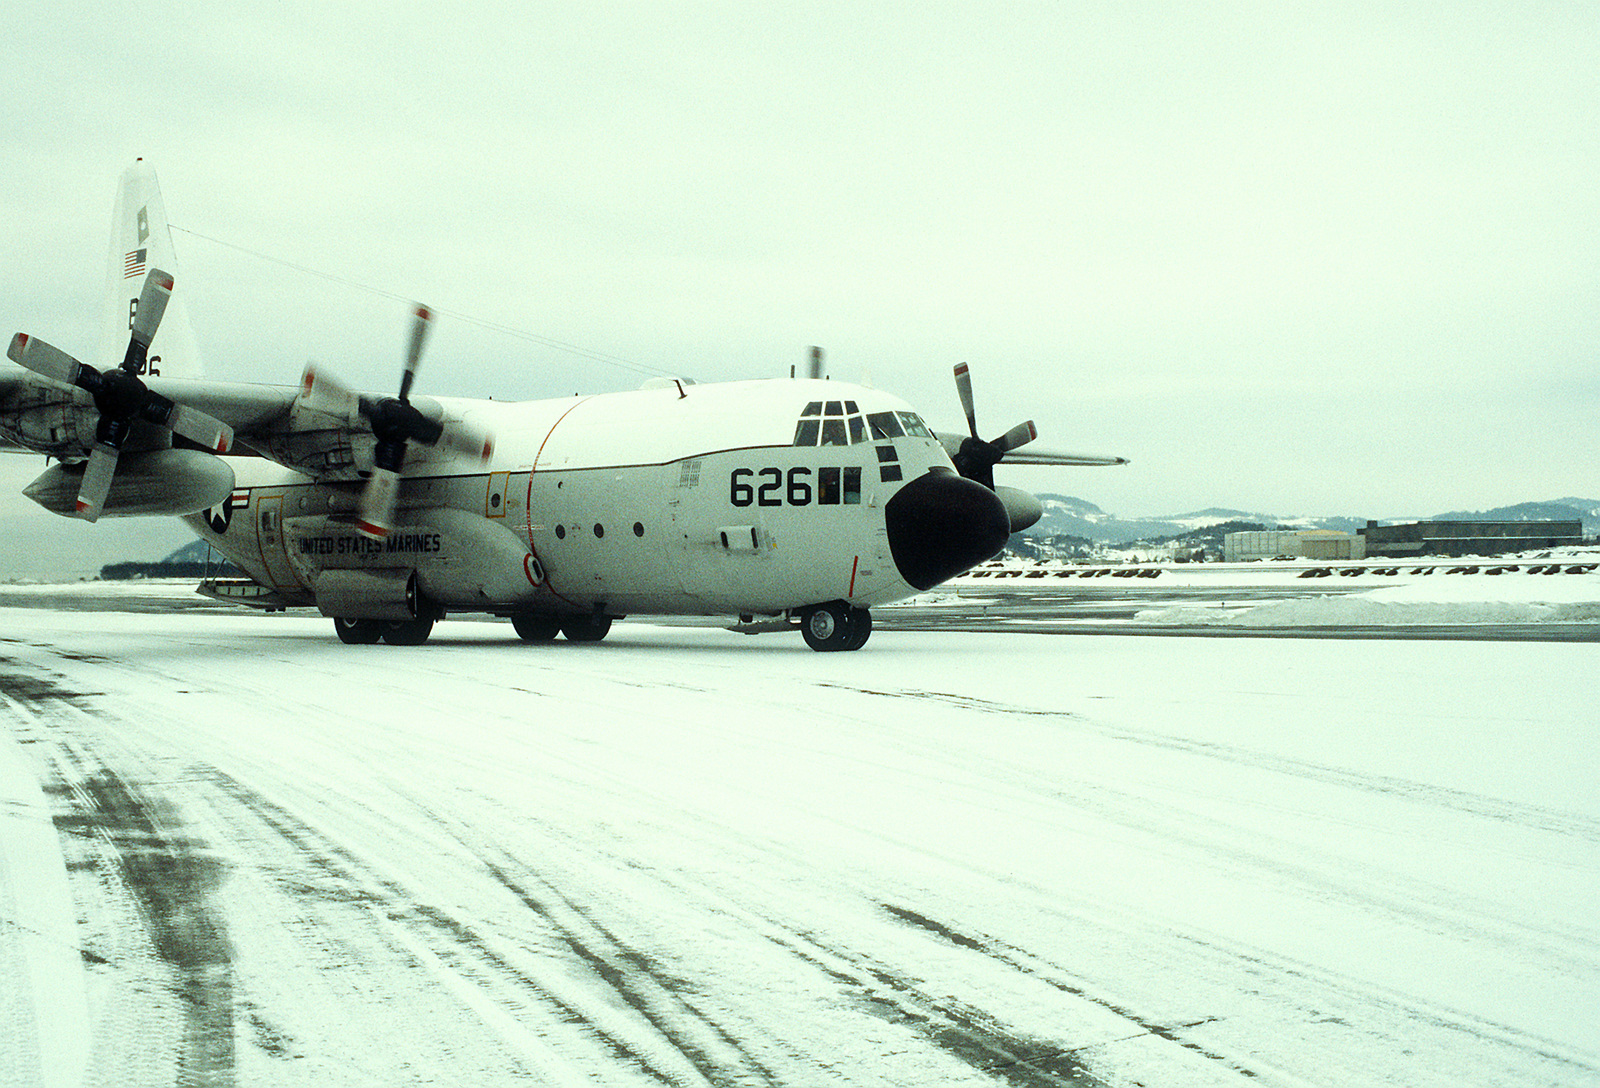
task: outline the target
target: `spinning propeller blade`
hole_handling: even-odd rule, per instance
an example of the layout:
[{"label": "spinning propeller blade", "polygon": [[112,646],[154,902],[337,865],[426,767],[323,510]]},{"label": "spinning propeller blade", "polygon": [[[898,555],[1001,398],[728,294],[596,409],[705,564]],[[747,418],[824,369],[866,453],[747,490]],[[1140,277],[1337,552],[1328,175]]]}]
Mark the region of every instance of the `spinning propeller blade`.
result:
[{"label": "spinning propeller blade", "polygon": [[1009,430],[993,443],[1005,452],[1009,452],[1033,441],[1037,436],[1037,430],[1032,420],[1017,425]]},{"label": "spinning propeller blade", "polygon": [[418,304],[414,312],[414,318],[406,362],[399,391],[399,400],[403,403],[408,403],[408,397],[420,360],[424,344],[431,325],[432,313],[426,306]]},{"label": "spinning propeller blade", "polygon": [[169,303],[174,284],[173,278],[167,273],[158,269],[152,269],[147,276],[135,309],[129,345],[121,368],[131,374],[140,374],[145,372],[149,348]]},{"label": "spinning propeller blade", "polygon": [[966,362],[955,367],[954,371],[958,394],[969,426],[969,432],[973,438],[977,438],[978,434],[975,419],[975,408],[969,366]]},{"label": "spinning propeller blade", "polygon": [[13,361],[41,375],[68,385],[76,385],[82,366],[77,360],[49,344],[23,333],[16,333],[6,353]]},{"label": "spinning propeller blade", "polygon": [[120,451],[113,447],[96,443],[91,451],[80,485],[76,503],[76,516],[92,523],[99,517],[110,488]]},{"label": "spinning propeller blade", "polygon": [[342,383],[318,370],[314,365],[308,364],[303,374],[299,399],[301,404],[308,409],[352,422],[359,416],[359,399],[356,393],[346,387]]},{"label": "spinning propeller blade", "polygon": [[361,495],[357,528],[363,534],[374,539],[383,540],[392,529],[397,502],[400,476],[397,471],[381,467],[375,467]]},{"label": "spinning propeller blade", "polygon": [[492,439],[460,424],[446,424],[436,418],[437,404],[431,416],[410,403],[410,394],[433,315],[425,305],[415,307],[410,339],[397,398],[373,398],[353,394],[308,368],[302,394],[312,406],[354,404],[351,413],[365,418],[376,439],[373,470],[362,493],[358,510],[358,531],[373,539],[384,539],[393,528],[402,472],[409,442],[414,440],[428,446],[441,446],[488,462],[494,449]]},{"label": "spinning propeller blade", "polygon": [[955,367],[954,371],[958,394],[969,426],[969,436],[960,440],[958,447],[951,453],[952,461],[960,475],[994,490],[993,466],[1001,461],[1007,453],[1031,442],[1037,437],[1037,431],[1032,421],[1018,424],[993,441],[985,441],[979,437],[976,424],[974,399],[969,366],[963,363]]}]

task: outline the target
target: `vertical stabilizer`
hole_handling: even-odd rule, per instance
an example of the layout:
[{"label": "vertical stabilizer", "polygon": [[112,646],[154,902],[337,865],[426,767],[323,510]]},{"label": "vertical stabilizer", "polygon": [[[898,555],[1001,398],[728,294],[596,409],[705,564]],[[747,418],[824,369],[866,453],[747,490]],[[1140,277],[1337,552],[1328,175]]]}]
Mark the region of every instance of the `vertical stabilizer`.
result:
[{"label": "vertical stabilizer", "polygon": [[147,374],[152,376],[200,378],[202,368],[184,303],[188,293],[176,257],[155,171],[140,158],[123,173],[114,207],[104,304],[102,331],[98,365],[102,372],[122,364],[139,298],[149,269],[161,269],[175,276],[175,286],[165,314],[149,349]]}]

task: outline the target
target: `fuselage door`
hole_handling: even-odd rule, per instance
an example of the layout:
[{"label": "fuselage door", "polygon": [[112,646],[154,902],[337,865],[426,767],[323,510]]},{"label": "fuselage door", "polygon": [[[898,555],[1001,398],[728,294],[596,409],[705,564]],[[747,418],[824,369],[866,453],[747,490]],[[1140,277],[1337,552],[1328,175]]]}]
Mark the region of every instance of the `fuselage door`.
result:
[{"label": "fuselage door", "polygon": [[283,495],[280,493],[256,498],[258,543],[265,568],[274,588],[281,589],[301,588],[289,560],[283,524]]}]

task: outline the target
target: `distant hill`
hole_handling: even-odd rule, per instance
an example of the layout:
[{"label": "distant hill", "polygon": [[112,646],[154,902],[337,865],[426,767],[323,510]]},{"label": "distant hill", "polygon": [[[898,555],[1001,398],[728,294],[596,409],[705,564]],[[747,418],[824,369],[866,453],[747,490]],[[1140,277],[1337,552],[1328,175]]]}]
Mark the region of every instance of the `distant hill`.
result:
[{"label": "distant hill", "polygon": [[1349,517],[1283,517],[1265,513],[1210,507],[1183,513],[1142,518],[1124,519],[1108,514],[1092,503],[1075,497],[1047,494],[1039,496],[1045,516],[1024,535],[1041,539],[1058,535],[1082,537],[1100,544],[1119,545],[1140,542],[1168,541],[1230,522],[1244,523],[1274,528],[1281,526],[1298,529],[1327,529],[1350,532],[1365,525],[1365,519]]},{"label": "distant hill", "polygon": [[[1177,514],[1127,519],[1116,517],[1084,499],[1053,494],[1039,495],[1045,516],[1023,535],[1040,540],[1054,536],[1081,537],[1103,545],[1125,545],[1136,541],[1151,543],[1171,540],[1230,522],[1251,523],[1273,528],[1333,530],[1352,533],[1365,526],[1367,518],[1351,516],[1291,516],[1213,507]],[[1507,521],[1582,520],[1585,536],[1600,533],[1600,500],[1565,498],[1540,502],[1533,502],[1476,512],[1446,512],[1431,517],[1375,519],[1385,523],[1414,520]]]},{"label": "distant hill", "polygon": [[125,580],[139,578],[166,578],[218,576],[238,576],[241,572],[202,540],[193,540],[157,561],[112,563],[101,567],[100,578],[104,580]]}]

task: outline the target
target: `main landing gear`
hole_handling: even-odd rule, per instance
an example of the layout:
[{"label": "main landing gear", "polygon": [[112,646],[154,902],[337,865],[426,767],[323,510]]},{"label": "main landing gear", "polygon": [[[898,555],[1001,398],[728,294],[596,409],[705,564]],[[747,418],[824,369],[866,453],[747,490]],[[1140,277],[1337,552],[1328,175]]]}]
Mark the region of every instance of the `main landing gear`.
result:
[{"label": "main landing gear", "polygon": [[872,630],[871,615],[869,609],[852,606],[841,600],[813,606],[800,612],[801,631],[808,646],[816,651],[823,652],[858,650],[865,644]]},{"label": "main landing gear", "polygon": [[602,640],[609,632],[612,622],[612,616],[596,614],[573,616],[562,616],[550,614],[530,613],[511,616],[513,628],[522,640],[530,642],[549,642],[559,633],[572,642],[596,642]]},{"label": "main landing gear", "polygon": [[391,645],[419,645],[426,641],[430,634],[435,621],[431,616],[402,621],[394,621],[338,618],[334,620],[336,632],[343,643],[357,645],[374,644],[381,639]]}]

